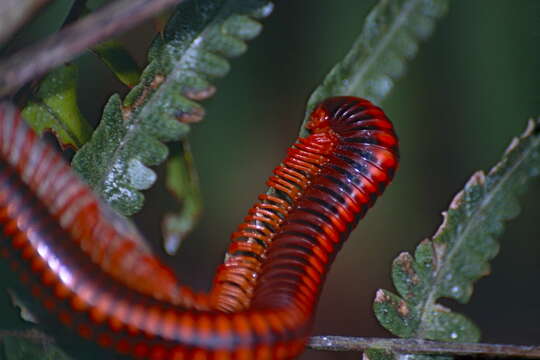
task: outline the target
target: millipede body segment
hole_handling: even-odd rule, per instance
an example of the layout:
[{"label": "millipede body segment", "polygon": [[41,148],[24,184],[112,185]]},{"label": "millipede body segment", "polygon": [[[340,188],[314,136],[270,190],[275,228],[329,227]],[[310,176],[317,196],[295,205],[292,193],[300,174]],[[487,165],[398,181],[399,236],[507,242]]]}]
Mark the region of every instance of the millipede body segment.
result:
[{"label": "millipede body segment", "polygon": [[271,192],[262,195],[234,234],[224,265],[218,271],[211,296],[195,293],[179,283],[172,273],[145,249],[136,232],[107,208],[72,172],[55,153],[31,132],[10,105],[0,105],[0,222],[4,235],[0,243],[0,251],[33,295],[65,325],[74,329],[80,335],[118,352],[145,359],[292,359],[301,352],[310,330],[314,311],[326,274],[337,252],[356,224],[391,180],[398,164],[398,143],[391,124],[382,111],[368,101],[351,97],[334,97],[326,100],[316,107],[307,126],[311,135],[296,142],[268,182]]},{"label": "millipede body segment", "polygon": [[338,139],[334,133],[329,131],[315,132],[307,138],[299,138],[295,144],[288,149],[287,154],[281,165],[274,169],[274,175],[270,177],[266,184],[270,187],[269,193],[259,195],[259,201],[249,210],[248,215],[231,236],[231,243],[226,255],[224,263],[218,270],[214,282],[211,299],[213,307],[220,310],[231,312],[246,309],[249,305],[266,252],[289,212],[294,207],[313,179],[329,161],[329,156],[336,147]]}]

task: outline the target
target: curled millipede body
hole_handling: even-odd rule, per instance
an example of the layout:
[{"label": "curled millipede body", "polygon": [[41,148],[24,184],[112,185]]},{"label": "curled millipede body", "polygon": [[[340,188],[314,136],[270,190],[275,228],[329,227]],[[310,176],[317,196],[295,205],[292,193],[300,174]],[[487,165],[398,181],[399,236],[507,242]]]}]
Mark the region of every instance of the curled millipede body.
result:
[{"label": "curled millipede body", "polygon": [[[148,252],[140,242],[135,231],[111,214],[50,148],[40,141],[26,126],[10,105],[0,105],[0,222],[4,235],[0,243],[0,251],[34,296],[64,324],[82,336],[121,353],[148,359],[291,359],[301,352],[310,330],[314,311],[326,273],[338,250],[356,224],[391,180],[398,163],[398,143],[391,124],[382,111],[366,100],[350,97],[338,97],[325,100],[314,111],[308,124],[311,136],[298,140],[268,183],[275,193],[263,195],[234,235],[226,265],[216,275],[218,287],[225,283],[210,305],[206,296],[197,294],[179,284],[170,271]],[[228,293],[227,284],[242,291]],[[206,309],[210,307],[236,312],[230,313]],[[248,281],[249,276],[256,277],[258,281]]]},{"label": "curled millipede body", "polygon": [[182,307],[208,308],[207,295],[194,293],[189,287],[181,286],[171,270],[154,257],[137,231],[132,225],[120,217],[100,201],[88,186],[84,184],[56,152],[40,140],[27,127],[11,106],[0,104],[0,155],[6,169],[12,169],[29,191],[35,195],[59,225],[68,231],[71,239],[104,271],[125,285],[159,300],[163,300]]},{"label": "curled millipede body", "polygon": [[[305,138],[299,138],[295,144],[290,147],[284,160],[267,182],[271,192],[277,195],[260,194],[259,201],[249,211],[248,215],[231,236],[231,244],[227,252],[224,263],[218,270],[214,282],[212,297],[212,307],[229,312],[245,309],[249,306],[261,267],[265,260],[266,252],[290,210],[297,206],[298,201],[310,186],[311,182],[332,159],[335,164],[342,164],[345,159],[354,159],[368,154],[372,156],[379,150],[374,146],[342,144],[343,138],[339,136],[353,129],[341,128],[339,135],[328,125],[332,120],[324,117],[328,108],[336,106],[335,115],[349,119],[354,123],[361,107],[363,116],[381,116],[385,118],[381,110],[366,101],[349,97],[341,97],[328,100],[316,109],[307,125],[310,135]],[[335,184],[331,186],[326,182],[324,187],[319,190],[318,195],[325,191],[329,194],[339,194],[331,189],[340,187]],[[383,136],[378,132],[358,133],[362,137],[357,140],[363,143],[369,134]],[[375,158],[375,163],[386,171],[388,167],[394,167],[398,164],[379,164]],[[332,197],[327,195],[324,200],[329,204],[336,200]],[[369,159],[363,158],[356,163],[361,164]],[[355,177],[358,170],[349,174]],[[383,132],[392,129],[382,127]],[[373,127],[374,131],[383,121]],[[376,172],[376,167],[367,171]],[[363,108],[360,103],[368,108]]]},{"label": "curled millipede body", "polygon": [[258,202],[249,210],[248,215],[231,236],[231,243],[227,252],[224,263],[217,271],[211,296],[213,308],[230,312],[246,309],[249,305],[260,269],[264,261],[266,251],[270,245],[274,236],[289,213],[308,186],[312,178],[320,173],[322,168],[329,160],[328,155],[334,150],[338,138],[331,132],[315,132],[307,138],[299,138],[295,144],[288,149],[287,155],[280,166],[274,170],[274,175],[269,178],[267,184],[274,195],[261,194]]}]

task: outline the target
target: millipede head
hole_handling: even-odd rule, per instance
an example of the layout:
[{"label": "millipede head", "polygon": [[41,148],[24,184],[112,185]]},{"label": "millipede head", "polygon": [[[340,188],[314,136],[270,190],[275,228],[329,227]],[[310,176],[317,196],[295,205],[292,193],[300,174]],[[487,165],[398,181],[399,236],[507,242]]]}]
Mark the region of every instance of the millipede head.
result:
[{"label": "millipede head", "polygon": [[321,103],[314,109],[310,116],[310,119],[306,125],[306,129],[313,134],[317,133],[326,132],[330,127],[329,118],[329,114],[327,110],[323,105],[325,103]]}]

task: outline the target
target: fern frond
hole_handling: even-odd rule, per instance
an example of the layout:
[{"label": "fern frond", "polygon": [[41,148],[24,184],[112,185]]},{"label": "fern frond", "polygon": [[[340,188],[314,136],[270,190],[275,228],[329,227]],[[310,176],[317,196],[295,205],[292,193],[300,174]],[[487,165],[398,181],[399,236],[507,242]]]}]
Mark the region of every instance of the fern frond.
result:
[{"label": "fern frond", "polygon": [[326,97],[341,95],[359,96],[370,100],[375,103],[380,103],[392,88],[395,80],[405,72],[406,62],[414,57],[418,49],[419,42],[431,34],[438,18],[445,14],[448,6],[448,0],[381,0],[368,15],[361,33],[343,60],[335,65],[318,88],[313,92],[308,101],[304,122],[301,129],[301,137],[306,135],[305,125],[313,108]]},{"label": "fern frond", "polygon": [[519,205],[516,196],[525,190],[527,182],[540,174],[540,119],[530,120],[527,129],[520,137],[513,140],[503,155],[501,161],[492,168],[487,175],[482,170],[475,173],[460,192],[453,199],[448,210],[443,213],[443,222],[432,239],[422,241],[416,249],[414,257],[406,252],[399,255],[394,261],[392,269],[393,281],[399,296],[386,290],[378,290],[374,305],[375,313],[380,323],[395,335],[408,338],[412,337],[426,339],[444,341],[475,342],[479,340],[480,331],[469,319],[437,303],[440,298],[451,298],[463,303],[468,302],[473,291],[473,283],[490,272],[489,262],[497,253],[499,248],[496,238],[501,235],[504,228],[504,222],[517,216],[519,212]]},{"label": "fern frond", "polygon": [[169,152],[163,142],[181,139],[189,131],[189,123],[199,121],[204,115],[204,109],[196,102],[212,95],[215,88],[208,82],[213,78],[223,76],[229,71],[228,57],[237,56],[246,50],[245,41],[254,37],[261,31],[261,25],[256,19],[269,15],[273,7],[267,0],[244,0],[240,1],[224,0],[184,1],[171,17],[162,36],[156,38],[149,52],[149,64],[142,74],[140,84],[134,87],[122,102],[118,95],[113,95],[107,104],[101,122],[90,140],[76,155],[73,161],[73,167],[111,206],[124,215],[130,215],[141,209],[144,199],[141,190],[151,187],[157,176],[148,166],[156,165],[164,161]]},{"label": "fern frond", "polygon": [[202,197],[198,178],[198,174],[194,165],[193,157],[189,143],[186,138],[180,143],[174,143],[169,146],[171,150],[171,155],[167,161],[166,172],[166,185],[168,190],[182,205],[179,211],[174,213],[167,213],[162,222],[162,231],[164,239],[164,247],[168,254],[172,255],[176,253],[182,242],[193,229],[202,211]]},{"label": "fern frond", "polygon": [[56,346],[45,342],[46,341],[32,341],[19,336],[6,336],[2,338],[3,351],[0,354],[0,359],[11,360],[42,359],[40,360],[70,360],[70,358],[60,349]]}]

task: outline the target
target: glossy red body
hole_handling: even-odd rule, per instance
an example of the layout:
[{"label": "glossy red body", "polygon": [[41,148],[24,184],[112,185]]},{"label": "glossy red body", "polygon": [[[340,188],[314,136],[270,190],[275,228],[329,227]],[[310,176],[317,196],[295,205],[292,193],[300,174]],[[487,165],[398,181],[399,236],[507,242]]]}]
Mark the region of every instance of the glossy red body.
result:
[{"label": "glossy red body", "polygon": [[263,195],[233,236],[225,263],[218,271],[214,288],[210,296],[196,294],[180,284],[171,272],[148,252],[136,231],[104,206],[57,155],[30,131],[12,107],[0,104],[0,219],[4,235],[0,243],[1,251],[35,297],[64,324],[74,329],[82,336],[119,352],[146,359],[291,359],[301,352],[310,330],[314,311],[325,276],[333,259],[350,232],[391,180],[398,164],[398,143],[391,124],[382,111],[366,100],[350,97],[334,97],[326,100],[315,109],[308,124],[311,135],[296,142],[268,182],[272,193]]}]

